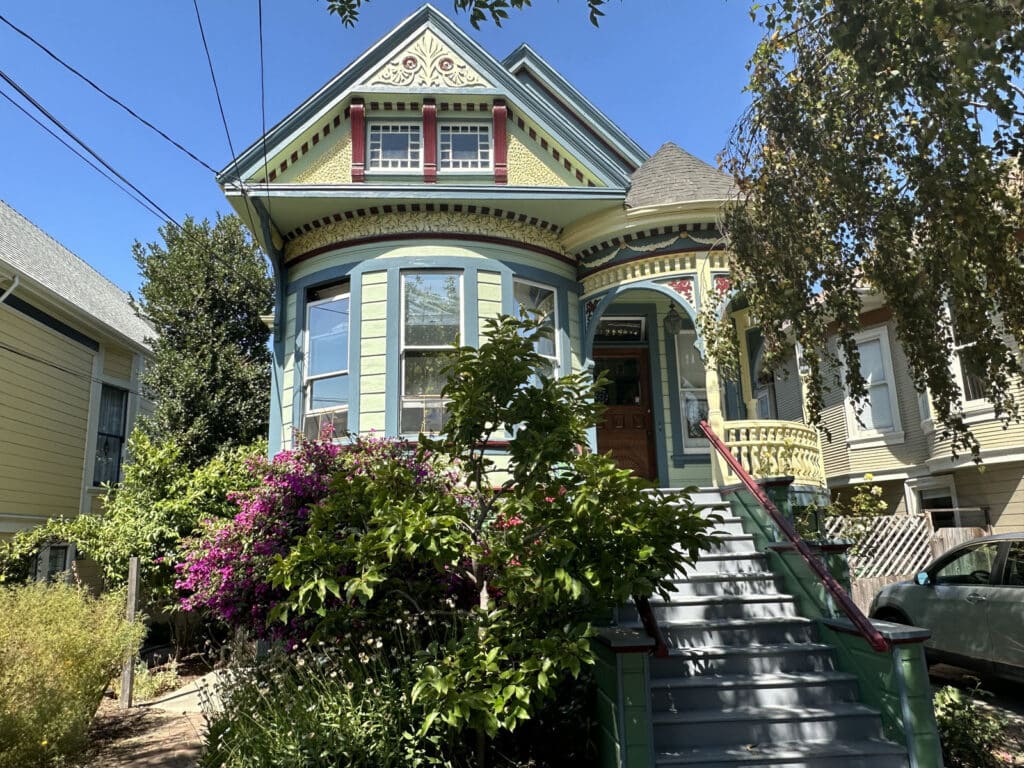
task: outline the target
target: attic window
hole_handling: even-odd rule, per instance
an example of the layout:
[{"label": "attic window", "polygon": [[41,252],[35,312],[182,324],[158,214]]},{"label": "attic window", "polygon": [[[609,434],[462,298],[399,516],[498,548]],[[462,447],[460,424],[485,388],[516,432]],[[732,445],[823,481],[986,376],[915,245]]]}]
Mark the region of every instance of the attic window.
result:
[{"label": "attic window", "polygon": [[415,170],[421,168],[422,160],[422,147],[421,126],[413,123],[373,123],[369,129],[369,148],[368,167],[372,170]]},{"label": "attic window", "polygon": [[489,170],[491,166],[491,151],[490,126],[486,124],[457,123],[444,123],[439,126],[439,140],[440,150],[439,167],[443,170]]}]

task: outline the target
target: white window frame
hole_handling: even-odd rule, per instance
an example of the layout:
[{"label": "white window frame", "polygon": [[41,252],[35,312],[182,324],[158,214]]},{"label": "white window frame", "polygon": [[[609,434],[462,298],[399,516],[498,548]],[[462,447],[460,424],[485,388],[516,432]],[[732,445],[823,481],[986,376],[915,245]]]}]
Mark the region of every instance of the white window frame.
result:
[{"label": "white window frame", "polygon": [[[478,121],[460,120],[447,120],[438,122],[437,135],[437,160],[438,172],[451,173],[467,173],[471,174],[486,173],[493,170],[494,156],[493,127],[490,123]],[[480,149],[478,143],[478,156],[476,161],[455,161],[450,158],[446,163],[444,155],[445,133],[454,131],[459,132],[483,133],[486,141],[486,159],[480,159]],[[456,162],[470,163],[466,165],[455,165]]]},{"label": "white window frame", "polygon": [[[676,354],[676,372],[679,389],[678,393],[680,408],[680,425],[681,441],[684,454],[709,454],[711,449],[708,440],[704,437],[690,437],[687,410],[688,397],[703,401],[708,404],[708,393],[705,374],[705,386],[701,388],[689,387],[685,386],[679,367],[683,357],[683,348],[687,346],[691,347],[696,351],[695,345],[698,338],[697,328],[685,328],[673,337]],[[694,397],[699,393],[703,393],[702,397]]]},{"label": "white window frame", "polygon": [[[515,295],[515,283],[551,291],[553,295],[553,311],[552,315],[554,356],[541,355],[550,362],[552,371],[555,376],[560,376],[562,371],[561,360],[561,346],[559,340],[561,324],[558,309],[558,292],[554,286],[518,277],[513,277],[513,299]],[[521,308],[520,304],[516,302],[517,313]]]},{"label": "white window frame", "polygon": [[458,339],[465,339],[465,324],[466,320],[464,271],[460,269],[429,268],[425,269],[400,270],[400,290],[401,296],[399,309],[400,339],[399,357],[400,361],[400,391],[398,421],[400,434],[413,434],[402,430],[402,419],[406,405],[417,406],[425,409],[429,406],[444,406],[448,399],[440,397],[426,397],[406,394],[406,355],[407,351],[426,352],[442,352],[454,350],[451,345],[408,346],[406,342],[406,317],[407,301],[406,278],[415,275],[451,275],[456,278],[458,287],[458,300],[459,316]]},{"label": "white window frame", "polygon": [[[855,334],[854,341],[858,346],[875,341],[879,342],[886,389],[892,416],[892,425],[886,429],[866,428],[859,423],[854,404],[847,390],[845,401],[845,409],[848,432],[848,443],[850,447],[863,448],[904,443],[904,435],[899,405],[899,400],[890,344],[888,326],[884,325]],[[848,369],[848,361],[843,360],[844,368]],[[868,405],[872,393],[868,390]]]},{"label": "white window frame", "polygon": [[[410,174],[422,171],[424,164],[424,133],[422,123],[410,120],[389,120],[379,119],[368,121],[366,140],[366,171],[374,173]],[[418,145],[415,151],[416,157],[412,157],[412,152],[408,152],[406,160],[397,161],[393,160],[386,160],[381,156],[374,160],[374,136],[375,132],[379,134],[386,133],[415,133]],[[382,145],[377,151],[382,155]]]},{"label": "white window frame", "polygon": [[[341,284],[336,287],[336,292],[322,298],[307,302],[305,307],[306,319],[303,364],[303,409],[302,432],[307,433],[307,419],[317,417],[318,425],[317,433],[322,426],[322,416],[345,412],[347,418],[350,402],[343,407],[332,407],[316,409],[311,408],[313,382],[343,376],[348,377],[351,366],[351,336],[352,332],[351,317],[351,292],[349,284]],[[311,310],[318,306],[345,298],[349,300],[349,323],[348,338],[349,348],[346,352],[347,367],[310,376],[311,349],[313,339],[310,327],[310,318]],[[324,286],[321,291],[331,290],[333,286]],[[335,435],[336,440],[345,435]]]}]

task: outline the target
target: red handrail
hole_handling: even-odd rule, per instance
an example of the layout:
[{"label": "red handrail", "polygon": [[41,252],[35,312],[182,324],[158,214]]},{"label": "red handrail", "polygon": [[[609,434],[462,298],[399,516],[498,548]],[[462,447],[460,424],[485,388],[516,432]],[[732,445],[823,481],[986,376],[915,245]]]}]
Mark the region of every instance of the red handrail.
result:
[{"label": "red handrail", "polygon": [[812,569],[863,638],[878,652],[891,650],[891,644],[873,625],[852,600],[847,593],[820,561],[811,552],[807,545],[750,474],[746,471],[721,438],[715,434],[706,421],[702,420],[699,425],[701,430],[715,449],[790,541],[808,565]]}]

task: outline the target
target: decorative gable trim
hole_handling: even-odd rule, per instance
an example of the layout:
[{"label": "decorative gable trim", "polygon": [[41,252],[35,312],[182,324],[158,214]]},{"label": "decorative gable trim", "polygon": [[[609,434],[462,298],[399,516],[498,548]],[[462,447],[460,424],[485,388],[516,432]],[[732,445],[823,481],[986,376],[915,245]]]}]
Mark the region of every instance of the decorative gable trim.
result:
[{"label": "decorative gable trim", "polygon": [[[551,100],[520,82],[492,56],[447,18],[428,5],[417,11],[304,102],[288,116],[251,145],[217,175],[217,180],[222,186],[237,185],[239,179],[252,179],[261,174],[265,150],[276,162],[281,151],[310,132],[332,111],[340,111],[352,96],[379,97],[399,86],[362,84],[367,77],[374,77],[395,60],[394,50],[402,51],[429,31],[464,61],[470,63],[482,82],[494,86],[462,85],[463,97],[475,92],[513,103],[540,131],[561,141],[595,177],[597,187],[626,188],[633,169],[576,121],[565,118],[564,111],[554,109]],[[453,57],[448,77],[454,77],[459,64]],[[406,86],[413,91],[431,90],[418,86]],[[414,69],[419,72],[422,63],[417,59]],[[444,75],[444,70],[440,70],[429,77]],[[438,103],[439,111],[443,111],[444,103]],[[434,63],[438,68],[443,55]]]},{"label": "decorative gable trim", "polygon": [[482,77],[432,31],[427,29],[408,45],[391,58],[384,66],[362,81],[361,85],[409,88],[492,88],[491,83]]}]

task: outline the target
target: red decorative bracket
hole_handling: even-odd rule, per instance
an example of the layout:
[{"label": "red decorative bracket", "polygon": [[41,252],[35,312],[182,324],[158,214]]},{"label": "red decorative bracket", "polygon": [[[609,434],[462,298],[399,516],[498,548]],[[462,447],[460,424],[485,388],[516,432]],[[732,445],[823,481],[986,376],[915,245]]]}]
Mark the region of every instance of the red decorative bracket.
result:
[{"label": "red decorative bracket", "polygon": [[352,181],[358,183],[365,182],[366,150],[365,106],[362,99],[354,99],[350,107],[352,142]]},{"label": "red decorative bracket", "polygon": [[494,145],[494,180],[496,185],[507,185],[508,181],[507,148],[507,107],[504,100],[495,100],[492,109]]},{"label": "red decorative bracket", "polygon": [[438,175],[438,160],[437,156],[438,148],[437,109],[434,99],[424,99],[422,108],[423,128],[423,179],[425,183],[436,183]]}]

